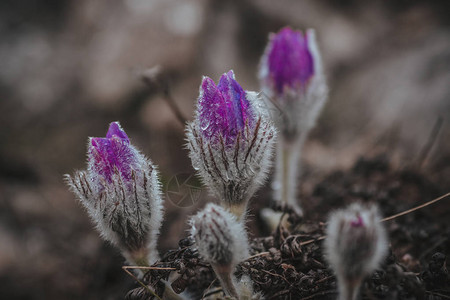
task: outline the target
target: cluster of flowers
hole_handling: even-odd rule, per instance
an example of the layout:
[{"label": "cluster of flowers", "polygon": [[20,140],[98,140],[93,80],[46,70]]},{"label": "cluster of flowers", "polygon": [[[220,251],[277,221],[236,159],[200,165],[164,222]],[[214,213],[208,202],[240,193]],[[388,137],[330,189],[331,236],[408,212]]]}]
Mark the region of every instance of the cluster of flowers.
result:
[{"label": "cluster of flowers", "polygon": [[[293,208],[301,215],[301,208],[296,198],[300,151],[309,131],[314,125],[327,96],[327,91],[319,52],[316,45],[314,30],[308,30],[305,35],[288,27],[272,35],[261,61],[259,76],[263,93],[245,91],[236,80],[233,70],[223,74],[217,85],[211,78],[203,77],[194,120],[187,125],[186,131],[189,151],[193,166],[207,187],[218,200],[219,204],[210,203],[190,220],[190,232],[203,259],[210,263],[218,278],[226,295],[238,299],[255,299],[263,297],[254,293],[250,279],[246,275],[238,280],[233,275],[236,265],[249,257],[249,247],[245,224],[248,201],[264,182],[270,169],[273,151],[276,147],[276,167],[274,183],[274,199]],[[89,214],[102,236],[120,249],[129,263],[141,266],[150,266],[158,260],[157,238],[163,218],[163,202],[157,167],[131,144],[127,135],[117,122],[112,122],[105,138],[90,138],[88,144],[88,167],[86,171],[78,171],[72,176],[66,175],[69,185]],[[375,268],[383,256],[385,247],[385,235],[375,208],[352,206],[348,210],[336,213],[330,220],[327,244],[329,261],[339,277],[342,299],[351,299],[357,292],[361,279]],[[274,115],[268,108],[275,103],[279,113]]]}]

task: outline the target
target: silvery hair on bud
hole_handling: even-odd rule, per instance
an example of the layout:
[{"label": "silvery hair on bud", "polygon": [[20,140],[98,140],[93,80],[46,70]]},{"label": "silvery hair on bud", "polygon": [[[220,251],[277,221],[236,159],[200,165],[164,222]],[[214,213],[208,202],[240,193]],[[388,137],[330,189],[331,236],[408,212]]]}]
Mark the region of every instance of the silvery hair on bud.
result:
[{"label": "silvery hair on bud", "polygon": [[131,263],[138,263],[136,256],[151,264],[159,258],[156,249],[157,239],[163,216],[163,203],[157,169],[147,158],[131,145],[128,145],[136,158],[140,176],[133,171],[131,178],[124,178],[116,168],[112,177],[111,183],[104,182],[102,178],[97,177],[89,171],[77,171],[73,176],[64,175],[71,189],[75,193],[95,224],[102,237],[121,249],[126,259]]},{"label": "silvery hair on bud", "polygon": [[339,278],[347,280],[360,280],[374,271],[378,266],[387,253],[387,238],[385,230],[380,222],[381,218],[375,205],[364,206],[358,203],[354,203],[345,209],[339,210],[335,212],[330,216],[327,229],[327,236],[325,244],[327,259]]},{"label": "silvery hair on bud", "polygon": [[237,264],[249,257],[249,249],[247,235],[243,224],[237,220],[235,216],[222,207],[210,202],[204,209],[192,217],[190,221],[191,229],[191,235],[195,240],[197,248],[201,257],[211,264],[228,265],[232,268]]},{"label": "silvery hair on bud", "polygon": [[272,161],[273,150],[277,134],[276,129],[270,120],[270,116],[261,105],[262,101],[257,93],[247,91],[246,96],[255,112],[255,122],[254,126],[245,125],[244,129],[238,135],[233,145],[226,145],[222,136],[218,143],[213,145],[202,136],[201,130],[198,118],[189,124],[186,130],[189,153],[193,166],[199,173],[205,185],[208,186],[213,195],[225,202],[226,206],[235,211],[233,207],[240,206],[244,211],[248,201],[266,180]]}]

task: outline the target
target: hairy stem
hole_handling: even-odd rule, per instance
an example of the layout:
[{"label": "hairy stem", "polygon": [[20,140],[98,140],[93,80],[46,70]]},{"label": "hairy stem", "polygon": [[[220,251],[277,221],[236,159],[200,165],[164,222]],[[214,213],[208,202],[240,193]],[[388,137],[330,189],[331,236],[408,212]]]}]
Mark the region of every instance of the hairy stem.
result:
[{"label": "hairy stem", "polygon": [[361,283],[361,280],[357,279],[358,280],[345,280],[341,279],[340,281],[338,278],[339,288],[339,300],[356,300],[358,299],[359,291]]},{"label": "hairy stem", "polygon": [[233,281],[231,269],[229,266],[213,265],[212,264],[213,269],[217,276],[221,284],[223,290],[226,295],[229,296],[239,299],[238,293],[237,292]]},{"label": "hairy stem", "polygon": [[277,154],[276,163],[275,180],[273,186],[275,200],[288,205],[295,209],[301,215],[301,209],[297,197],[298,179],[300,172],[299,160],[304,138],[301,137],[294,140],[289,140],[282,136],[279,139],[277,147]]}]

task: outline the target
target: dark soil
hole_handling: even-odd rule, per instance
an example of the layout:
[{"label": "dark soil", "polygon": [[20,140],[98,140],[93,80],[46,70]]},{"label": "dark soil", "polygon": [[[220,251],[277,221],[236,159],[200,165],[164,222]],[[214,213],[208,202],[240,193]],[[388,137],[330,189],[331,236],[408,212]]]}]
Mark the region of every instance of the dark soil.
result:
[{"label": "dark soil", "polygon": [[[385,155],[370,159],[360,158],[350,170],[334,172],[316,184],[312,195],[303,197],[307,219],[302,219],[284,209],[292,225],[292,230],[279,226],[277,230],[269,236],[251,239],[252,257],[238,266],[236,275],[248,274],[253,279],[255,291],[262,292],[266,299],[337,299],[336,278],[328,267],[322,252],[322,237],[324,233],[326,216],[331,210],[355,201],[378,203],[383,216],[390,216],[431,200],[447,192],[428,180],[426,174],[411,169],[393,170]],[[448,219],[449,200],[447,198],[435,204],[389,221],[384,222],[390,237],[390,252],[380,268],[370,277],[366,279],[361,289],[361,299],[450,299],[450,281],[446,261],[450,253],[450,223]],[[178,249],[167,252],[156,266],[177,269],[175,270],[150,270],[144,278],[144,283],[152,285],[161,296],[164,289],[160,279],[177,278],[171,285],[177,293],[187,290],[196,300],[214,292],[220,297],[221,290],[210,287],[219,286],[210,267],[200,259],[190,239],[186,238],[180,241]],[[138,287],[128,292],[127,299],[151,299],[144,288]]]}]

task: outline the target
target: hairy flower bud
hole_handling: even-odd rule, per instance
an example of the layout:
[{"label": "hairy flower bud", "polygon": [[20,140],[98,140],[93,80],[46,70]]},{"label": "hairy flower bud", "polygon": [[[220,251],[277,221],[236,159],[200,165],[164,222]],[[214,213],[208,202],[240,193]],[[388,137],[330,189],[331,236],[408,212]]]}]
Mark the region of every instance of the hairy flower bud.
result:
[{"label": "hairy flower bud", "polygon": [[314,125],[327,98],[327,88],[323,74],[321,58],[316,42],[314,30],[309,30],[304,34],[300,31],[293,30],[286,26],[276,34],[271,34],[270,39],[260,62],[259,77],[263,93],[267,96],[266,102],[270,105],[275,105],[279,112],[272,115],[280,134],[277,147],[276,174],[273,186],[275,199],[291,206],[301,215],[301,211],[296,198],[298,177],[300,172],[299,165],[300,154],[305,140],[309,132]]},{"label": "hairy flower bud", "polygon": [[199,253],[204,260],[210,263],[219,279],[226,294],[238,298],[238,293],[237,282],[233,275],[236,265],[249,257],[249,249],[246,231],[243,224],[236,219],[236,217],[223,208],[210,202],[204,209],[191,218],[190,222],[191,226],[191,235],[194,239]]},{"label": "hairy flower bud", "polygon": [[193,167],[198,170],[204,182],[216,197],[235,214],[241,217],[245,211],[249,199],[265,180],[270,164],[270,160],[276,132],[274,127],[260,106],[261,102],[256,93],[244,91],[235,78],[232,70],[222,75],[217,86],[212,79],[204,76],[200,89],[195,120],[187,125],[187,140]]},{"label": "hairy flower bud", "polygon": [[272,34],[261,61],[259,75],[263,91],[278,104],[282,111],[282,116],[276,120],[282,134],[291,139],[295,139],[299,135],[313,127],[327,97],[327,88],[323,74],[321,57],[316,42],[314,30],[310,29],[304,34],[300,31],[296,31],[286,26],[276,34]]},{"label": "hairy flower bud", "polygon": [[352,300],[357,299],[360,284],[365,277],[373,272],[385,256],[387,252],[387,240],[385,230],[380,222],[381,218],[375,205],[364,207],[360,203],[355,203],[343,210],[339,210],[333,213],[329,219],[327,230],[327,237],[325,244],[327,258],[331,266],[336,273],[339,285],[340,300]]},{"label": "hairy flower bud", "polygon": [[112,122],[105,138],[90,138],[88,145],[88,166],[87,171],[78,171],[72,176],[66,175],[69,186],[79,199],[96,225],[102,237],[119,247],[128,261],[141,265],[147,265],[154,262],[159,258],[156,249],[157,237],[163,217],[161,193],[157,170],[154,165],[131,144],[127,135],[121,128],[118,122]]}]

